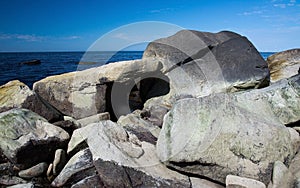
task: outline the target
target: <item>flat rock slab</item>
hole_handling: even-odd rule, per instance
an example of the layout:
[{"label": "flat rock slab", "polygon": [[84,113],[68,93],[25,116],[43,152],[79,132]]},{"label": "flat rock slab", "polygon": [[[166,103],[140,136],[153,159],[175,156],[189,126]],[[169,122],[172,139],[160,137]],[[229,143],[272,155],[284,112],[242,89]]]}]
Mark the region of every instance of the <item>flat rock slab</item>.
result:
[{"label": "flat rock slab", "polygon": [[13,109],[6,112],[0,113],[0,149],[7,158],[12,162],[16,164],[25,164],[29,166],[35,165],[40,162],[47,161],[54,154],[55,150],[59,147],[63,147],[66,143],[69,138],[69,134],[61,128],[60,128],[49,123],[43,118],[37,114],[28,110],[24,109]]}]

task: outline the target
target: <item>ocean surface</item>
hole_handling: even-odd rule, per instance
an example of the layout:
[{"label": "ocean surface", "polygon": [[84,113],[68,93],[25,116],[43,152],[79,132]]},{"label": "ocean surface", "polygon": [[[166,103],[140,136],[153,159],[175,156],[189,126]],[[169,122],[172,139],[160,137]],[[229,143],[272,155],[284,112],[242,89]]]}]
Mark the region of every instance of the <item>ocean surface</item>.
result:
[{"label": "ocean surface", "polygon": [[[120,51],[118,52],[87,52],[89,53],[81,52],[36,52],[4,53],[0,53],[0,65],[1,69],[0,74],[0,86],[12,80],[19,80],[27,85],[32,88],[33,83],[44,78],[48,76],[55,75],[78,70],[82,70],[103,65],[106,64],[121,61],[137,59],[141,59],[144,51]],[[27,65],[22,63],[33,60],[40,60],[42,64],[34,65]],[[262,57],[265,59],[271,55],[275,52],[261,52]]]}]

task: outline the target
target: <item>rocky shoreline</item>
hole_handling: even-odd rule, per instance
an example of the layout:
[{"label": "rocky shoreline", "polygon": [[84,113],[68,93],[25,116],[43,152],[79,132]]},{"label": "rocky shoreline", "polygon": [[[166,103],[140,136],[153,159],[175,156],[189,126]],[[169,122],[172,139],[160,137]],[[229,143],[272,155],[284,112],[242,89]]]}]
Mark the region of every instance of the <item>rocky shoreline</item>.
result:
[{"label": "rocky shoreline", "polygon": [[151,42],[145,51],[142,59],[138,60],[118,62],[86,70],[48,77],[35,83],[32,90],[20,81],[14,80],[0,87],[0,187],[70,187],[74,188],[97,187],[173,187],[214,188],[229,187],[264,188],[281,188],[300,187],[300,154],[298,153],[300,144],[300,77],[299,73],[300,61],[300,49],[296,49],[274,54],[265,61],[247,38],[235,33],[227,31],[216,33],[183,30],[172,36]]}]

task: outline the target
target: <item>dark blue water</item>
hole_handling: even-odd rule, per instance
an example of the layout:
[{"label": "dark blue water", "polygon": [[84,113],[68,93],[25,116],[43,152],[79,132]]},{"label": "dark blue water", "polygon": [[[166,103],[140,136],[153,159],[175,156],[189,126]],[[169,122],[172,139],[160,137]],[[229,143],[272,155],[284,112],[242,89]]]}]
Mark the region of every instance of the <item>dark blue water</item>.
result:
[{"label": "dark blue water", "polygon": [[[12,80],[19,80],[24,83],[30,87],[32,87],[33,83],[48,76],[55,75],[78,70],[82,70],[114,62],[128,60],[137,59],[141,59],[143,52],[141,51],[120,51],[118,52],[90,52],[86,53],[82,52],[44,52],[22,53],[0,53],[0,65],[1,69],[0,74],[0,86]],[[36,65],[22,65],[22,62],[30,61],[33,60],[40,60],[42,64]]]},{"label": "dark blue water", "polygon": [[[12,80],[19,80],[24,83],[30,87],[32,87],[33,83],[48,76],[55,75],[78,70],[82,70],[103,65],[109,63],[120,61],[138,59],[142,59],[143,51],[120,51],[118,52],[90,52],[86,53],[82,52],[45,52],[23,53],[0,53],[0,65],[1,69],[0,74],[0,86]],[[37,59],[41,61],[41,64],[37,65],[25,65],[20,63],[24,62],[29,61]],[[273,54],[273,52],[261,52],[261,54],[265,59],[269,56]]]}]

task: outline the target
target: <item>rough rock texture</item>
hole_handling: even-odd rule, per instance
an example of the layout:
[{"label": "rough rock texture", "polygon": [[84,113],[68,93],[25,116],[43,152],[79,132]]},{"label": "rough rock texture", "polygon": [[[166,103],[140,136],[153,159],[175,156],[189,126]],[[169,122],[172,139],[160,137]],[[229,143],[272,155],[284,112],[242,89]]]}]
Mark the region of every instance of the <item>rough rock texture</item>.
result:
[{"label": "rough rock texture", "polygon": [[68,162],[60,173],[53,181],[51,184],[54,187],[60,187],[66,184],[66,183],[71,184],[91,175],[90,173],[94,174],[95,171],[93,167],[93,162],[91,153],[89,149],[86,149],[79,152],[72,157]]},{"label": "rough rock texture", "polygon": [[72,186],[71,188],[92,188],[90,187],[97,188],[103,188],[103,185],[98,175],[93,175],[95,176],[91,176],[84,179],[80,181],[73,185]]},{"label": "rough rock texture", "polygon": [[[66,115],[79,119],[101,113],[105,111],[107,107],[107,102],[110,103],[110,98],[106,99],[110,93],[106,93],[108,89],[113,90],[109,84],[118,83],[123,83],[119,85],[125,87],[119,88],[115,87],[117,91],[113,93],[118,96],[116,100],[121,99],[119,106],[126,102],[128,106],[128,95],[134,85],[135,79],[144,77],[149,74],[159,71],[162,66],[158,63],[145,63],[139,60],[132,61],[128,61],[120,62],[86,70],[48,77],[35,83],[33,87],[35,92],[39,94],[41,97]],[[127,97],[125,101],[122,98]],[[127,114],[130,111],[128,107]],[[122,94],[121,98],[118,94]]]},{"label": "rough rock texture", "polygon": [[110,121],[105,121],[95,124],[91,124],[78,130],[83,140],[87,140],[87,143],[92,153],[95,167],[104,186],[109,187],[159,187],[157,186],[166,187],[189,187],[190,185],[188,178],[173,171],[168,169],[160,163],[155,153],[155,145],[145,142],[141,142],[136,136],[131,133],[127,132],[119,125]]},{"label": "rough rock texture", "polygon": [[7,187],[10,188],[34,188],[35,187],[32,183],[29,183],[25,184],[19,184]]},{"label": "rough rock texture", "polygon": [[30,165],[34,165],[40,162],[47,161],[54,153],[57,148],[66,144],[65,142],[69,139],[69,134],[62,129],[53,125],[49,123],[43,118],[37,114],[28,110],[24,109],[13,109],[6,112],[0,113],[0,149],[3,153],[10,161],[14,163],[18,163]]},{"label": "rough rock texture", "polygon": [[80,128],[92,123],[96,123],[104,120],[110,120],[110,114],[107,112],[103,113],[102,113],[91,116],[81,119],[77,120],[76,122],[77,128]]},{"label": "rough rock texture", "polygon": [[[179,101],[168,114],[165,118],[164,124],[157,143],[157,150],[160,160],[174,168],[186,172],[205,176],[225,184],[226,175],[231,174],[251,178],[261,181],[266,184],[270,183],[273,164],[276,161],[281,161],[288,165],[293,158],[299,147],[299,135],[294,129],[286,128],[280,121],[292,118],[282,118],[281,114],[285,114],[285,117],[289,117],[299,110],[300,105],[293,103],[298,97],[297,91],[294,86],[298,87],[299,76],[286,81],[285,88],[281,82],[269,88],[234,94],[223,94],[213,95],[197,99],[184,99]],[[294,107],[290,111],[279,105],[283,104]],[[297,116],[299,119],[299,112]]]},{"label": "rough rock texture", "polygon": [[276,161],[274,164],[274,166],[272,178],[272,184],[273,184],[272,188],[289,188],[294,187],[295,182],[295,178],[294,176],[284,164],[280,161]]},{"label": "rough rock texture", "polygon": [[293,159],[289,167],[289,171],[294,175],[296,180],[295,179],[296,183],[295,183],[299,188],[300,186],[300,153],[298,150],[298,152],[294,158]]},{"label": "rough rock texture", "polygon": [[224,31],[217,33],[211,33],[188,30],[182,30],[172,36],[156,40],[150,43],[146,49],[143,56],[143,60],[154,61],[160,61],[163,65],[163,72],[167,75],[170,80],[170,94],[178,96],[182,95],[203,96],[213,93],[228,91],[234,91],[252,88],[264,87],[269,83],[269,71],[266,63],[254,46],[246,38],[232,32]]},{"label": "rough rock texture", "polygon": [[11,81],[4,85],[0,86],[0,112],[2,112],[15,108],[25,108],[37,113],[45,118],[49,121],[54,121],[61,120],[62,118],[62,114],[49,105],[48,103],[40,99],[38,95],[32,91],[31,92],[30,88],[23,83],[17,80],[13,80],[15,81]]},{"label": "rough rock texture", "polygon": [[270,56],[267,59],[268,66],[270,70],[271,78],[271,82],[275,82],[284,78],[288,78],[293,76],[299,73],[300,63],[300,49],[291,49],[293,50],[289,50],[277,53]]},{"label": "rough rock texture", "polygon": [[18,173],[19,177],[23,178],[28,179],[40,176],[46,173],[48,166],[48,164],[44,162],[42,163],[40,163],[28,169],[22,170]]},{"label": "rough rock texture", "polygon": [[259,181],[243,177],[236,176],[230,175],[229,174],[226,178],[226,188],[233,188],[237,187],[250,188],[266,188],[266,185]]}]

